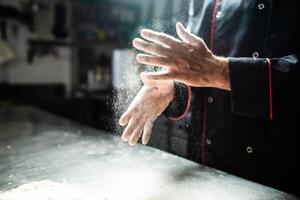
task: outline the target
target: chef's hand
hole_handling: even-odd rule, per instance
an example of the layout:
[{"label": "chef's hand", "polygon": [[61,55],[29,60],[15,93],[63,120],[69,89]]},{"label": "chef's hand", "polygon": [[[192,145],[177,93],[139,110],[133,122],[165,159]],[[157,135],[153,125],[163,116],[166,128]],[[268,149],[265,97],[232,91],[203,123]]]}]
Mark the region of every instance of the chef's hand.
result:
[{"label": "chef's hand", "polygon": [[144,74],[141,74],[141,78],[144,84],[140,91],[134,99],[125,113],[121,117],[119,120],[119,124],[122,126],[127,126],[124,131],[122,135],[122,139],[127,142],[128,141],[130,145],[135,145],[143,132],[142,143],[147,144],[149,140],[151,135],[154,122],[159,115],[165,110],[173,98],[174,96],[174,85],[173,81],[163,80],[165,81],[153,81],[145,80]]},{"label": "chef's hand", "polygon": [[190,33],[184,28],[182,24],[178,22],[176,25],[176,30],[180,40],[166,34],[146,29],[141,30],[141,37],[145,39],[135,38],[133,42],[134,47],[149,54],[137,54],[137,60],[139,63],[144,64],[162,67],[167,69],[161,72],[156,72],[146,73],[145,79],[152,80],[173,80],[197,87],[214,87],[222,89],[230,90],[229,75],[229,62],[227,58],[215,56],[208,48],[202,39]]}]

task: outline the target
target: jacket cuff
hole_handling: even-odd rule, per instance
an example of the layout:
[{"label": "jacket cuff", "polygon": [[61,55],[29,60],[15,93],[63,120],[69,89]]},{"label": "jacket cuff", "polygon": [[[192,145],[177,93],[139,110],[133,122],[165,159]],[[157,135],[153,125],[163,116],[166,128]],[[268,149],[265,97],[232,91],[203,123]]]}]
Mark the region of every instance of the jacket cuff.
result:
[{"label": "jacket cuff", "polygon": [[270,117],[270,113],[272,114],[271,106],[272,100],[272,90],[271,83],[272,79],[271,74],[271,65],[268,59],[256,58],[229,58],[229,71],[230,75],[231,95],[231,110],[236,114],[247,117],[263,119],[266,119]]},{"label": "jacket cuff", "polygon": [[164,112],[164,113],[170,120],[177,121],[182,119],[186,116],[189,111],[190,107],[191,95],[191,87],[184,84],[178,82],[174,82],[175,90],[175,92],[173,101],[172,101]]}]

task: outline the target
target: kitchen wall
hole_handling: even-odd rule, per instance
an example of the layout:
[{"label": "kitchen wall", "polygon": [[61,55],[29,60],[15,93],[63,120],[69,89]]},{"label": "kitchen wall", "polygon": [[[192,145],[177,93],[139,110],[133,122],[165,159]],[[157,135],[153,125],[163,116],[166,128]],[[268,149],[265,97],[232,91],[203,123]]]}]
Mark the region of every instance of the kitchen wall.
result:
[{"label": "kitchen wall", "polygon": [[[28,62],[28,51],[30,47],[27,39],[34,39],[38,40],[42,39],[47,40],[57,40],[52,36],[51,31],[53,24],[53,10],[55,1],[49,1],[47,4],[49,5],[48,10],[40,10],[35,17],[35,24],[36,32],[31,32],[25,24],[21,23],[15,19],[6,19],[7,25],[7,41],[11,46],[16,56],[14,60],[1,67],[1,72],[0,81],[12,84],[55,84],[59,83],[65,85],[67,95],[70,95],[72,87],[71,72],[72,68],[71,63],[71,46],[54,46],[49,54],[39,55],[35,55],[32,62]],[[0,0],[0,4],[17,8],[19,7],[21,1],[15,0],[6,1]],[[71,2],[67,1],[67,5]],[[66,40],[70,41],[70,37]]]},{"label": "kitchen wall", "polygon": [[5,66],[6,70],[6,78],[7,83],[14,84],[32,84],[36,83],[41,84],[61,83],[65,85],[67,91],[70,93],[71,87],[71,57],[71,49],[68,47],[62,47],[56,48],[57,56],[52,55],[48,55],[39,57],[35,57],[32,63],[27,63],[27,53],[28,47],[27,40],[31,35],[28,31],[26,27],[20,25],[20,32],[18,38],[9,38],[9,41],[17,55],[16,59]]}]

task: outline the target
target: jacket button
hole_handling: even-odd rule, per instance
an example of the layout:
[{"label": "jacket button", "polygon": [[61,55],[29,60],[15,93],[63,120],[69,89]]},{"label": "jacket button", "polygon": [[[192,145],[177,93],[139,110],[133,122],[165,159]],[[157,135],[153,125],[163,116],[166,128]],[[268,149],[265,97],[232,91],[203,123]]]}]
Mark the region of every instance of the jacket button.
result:
[{"label": "jacket button", "polygon": [[209,145],[211,144],[211,140],[207,139],[206,140],[206,144]]},{"label": "jacket button", "polygon": [[222,13],[223,12],[219,11],[216,13],[216,17],[217,19],[221,17]]},{"label": "jacket button", "polygon": [[252,58],[258,58],[259,57],[259,53],[257,52],[253,52],[252,56],[254,57]]},{"label": "jacket button", "polygon": [[251,154],[253,152],[253,148],[249,146],[247,147],[246,148],[247,153]]},{"label": "jacket button", "polygon": [[207,99],[209,103],[213,103],[214,100],[213,97],[208,97],[208,99]]},{"label": "jacket button", "polygon": [[263,4],[259,4],[258,7],[259,10],[261,10],[265,8],[265,5]]}]

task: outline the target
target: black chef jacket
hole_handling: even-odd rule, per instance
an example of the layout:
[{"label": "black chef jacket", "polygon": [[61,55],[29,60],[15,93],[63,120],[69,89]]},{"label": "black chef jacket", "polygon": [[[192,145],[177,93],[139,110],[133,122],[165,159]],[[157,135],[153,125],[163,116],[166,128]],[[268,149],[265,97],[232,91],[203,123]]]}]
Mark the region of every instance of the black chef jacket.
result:
[{"label": "black chef jacket", "polygon": [[176,83],[176,96],[165,112],[173,120],[185,120],[187,124],[186,132],[188,133],[188,158],[195,161],[271,186],[292,193],[299,193],[299,170],[300,100],[299,32],[299,20],[300,0],[193,0],[190,5],[188,25],[193,33],[201,37],[216,55],[229,57],[230,63],[230,79],[231,91],[212,88],[195,88]]}]

